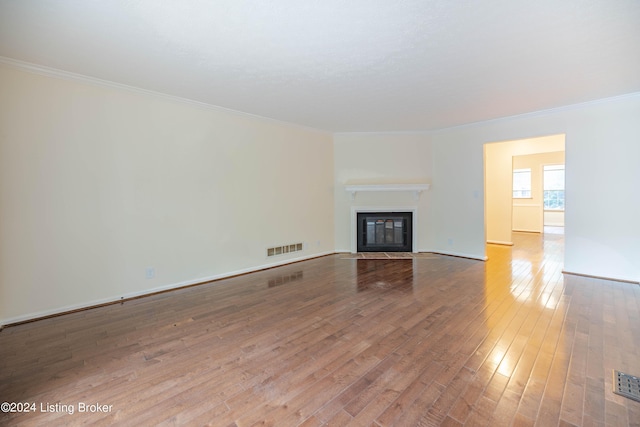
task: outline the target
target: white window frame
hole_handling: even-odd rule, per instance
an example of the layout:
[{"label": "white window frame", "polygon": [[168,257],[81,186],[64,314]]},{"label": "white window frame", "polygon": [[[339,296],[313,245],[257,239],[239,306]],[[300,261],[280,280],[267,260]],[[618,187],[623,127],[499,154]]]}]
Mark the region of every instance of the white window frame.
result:
[{"label": "white window frame", "polygon": [[[520,169],[512,169],[512,199],[532,199],[532,173],[531,168],[522,168]],[[528,173],[528,184],[525,179],[519,179],[517,174],[521,174],[525,177]]]},{"label": "white window frame", "polygon": [[[557,168],[556,170],[561,168],[563,170],[563,174],[566,173],[565,164],[548,164],[543,166],[543,198],[542,202],[544,211],[555,212],[564,212],[566,203],[566,182],[563,182],[564,185],[562,189],[557,189],[549,190],[546,188],[547,182],[545,175],[545,172],[551,168]],[[562,202],[563,207],[559,208],[550,208],[545,205],[545,191],[563,191],[563,204]]]}]

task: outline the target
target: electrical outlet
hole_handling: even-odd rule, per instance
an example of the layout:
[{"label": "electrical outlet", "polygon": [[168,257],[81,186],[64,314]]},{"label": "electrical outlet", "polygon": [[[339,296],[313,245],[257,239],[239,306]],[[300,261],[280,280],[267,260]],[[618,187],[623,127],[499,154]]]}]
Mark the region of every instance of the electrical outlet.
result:
[{"label": "electrical outlet", "polygon": [[448,245],[451,245],[449,246],[453,245],[453,238],[448,238]]},{"label": "electrical outlet", "polygon": [[147,267],[146,270],[146,277],[147,279],[151,279],[155,278],[155,268],[153,267]]}]

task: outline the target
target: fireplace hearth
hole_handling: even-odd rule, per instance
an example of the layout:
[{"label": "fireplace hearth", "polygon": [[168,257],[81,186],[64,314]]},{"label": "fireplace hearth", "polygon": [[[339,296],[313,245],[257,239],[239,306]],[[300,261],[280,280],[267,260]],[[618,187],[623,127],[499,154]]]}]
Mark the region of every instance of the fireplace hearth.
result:
[{"label": "fireplace hearth", "polygon": [[412,252],[412,235],[413,217],[412,212],[359,212],[357,215],[357,252]]}]

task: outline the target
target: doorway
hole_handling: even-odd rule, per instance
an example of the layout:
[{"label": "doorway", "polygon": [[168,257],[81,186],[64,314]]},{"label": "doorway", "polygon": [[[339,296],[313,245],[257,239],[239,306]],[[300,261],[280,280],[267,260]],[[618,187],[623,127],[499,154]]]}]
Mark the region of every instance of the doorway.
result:
[{"label": "doorway", "polygon": [[[548,136],[509,141],[489,143],[484,145],[485,205],[485,235],[487,244],[514,245],[513,232],[525,232],[544,233],[543,165],[564,164],[565,134]],[[520,197],[514,197],[513,177],[514,169],[530,169],[530,193],[522,192]]]}]

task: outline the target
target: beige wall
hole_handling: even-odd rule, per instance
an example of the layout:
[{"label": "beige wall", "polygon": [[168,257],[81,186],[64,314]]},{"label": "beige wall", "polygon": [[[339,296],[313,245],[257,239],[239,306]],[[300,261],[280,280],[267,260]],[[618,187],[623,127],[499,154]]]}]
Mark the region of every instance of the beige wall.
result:
[{"label": "beige wall", "polygon": [[543,212],[543,224],[546,226],[556,226],[565,227],[565,222],[564,211],[548,210]]},{"label": "beige wall", "polygon": [[402,192],[394,193],[386,192],[358,193],[354,201],[344,189],[345,185],[351,183],[389,184],[418,183],[431,183],[432,167],[431,143],[428,136],[419,134],[378,134],[354,133],[334,135],[335,203],[335,233],[336,251],[349,251],[352,233],[350,220],[351,208],[387,207],[396,206],[416,208],[418,217],[417,232],[417,246],[413,249],[423,251],[429,248],[429,233],[430,191],[424,191],[416,201],[412,192]]},{"label": "beige wall", "polygon": [[[152,95],[35,74],[0,65],[0,324],[139,294],[334,251],[333,146],[330,134],[211,108],[204,108]],[[266,247],[305,241],[305,251],[267,259]],[[155,267],[155,278],[146,279],[146,268]]]},{"label": "beige wall", "polygon": [[[486,238],[488,242],[507,244],[512,244],[511,233],[513,229],[525,230],[530,227],[535,229],[526,231],[540,231],[542,220],[542,213],[541,208],[526,214],[526,218],[519,217],[514,220],[513,215],[513,204],[541,205],[541,200],[516,199],[512,201],[512,171],[514,158],[531,154],[563,151],[565,146],[565,136],[561,134],[520,140],[486,144],[485,149],[486,213]],[[522,207],[519,211],[533,210],[531,208]],[[535,191],[540,192],[538,183]],[[541,215],[535,218],[529,216]]]},{"label": "beige wall", "polygon": [[[512,229],[515,231],[542,232],[545,224],[544,220],[545,216],[543,198],[543,165],[564,164],[565,159],[565,155],[563,151],[558,152],[540,153],[536,154],[513,156],[513,169],[520,169],[527,168],[531,170],[532,186],[531,198],[512,200]],[[564,223],[559,223],[563,217],[563,212],[550,212],[558,215],[548,215],[548,221],[551,217],[556,225],[564,225]],[[564,140],[560,146],[564,147]]]}]

